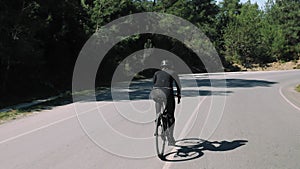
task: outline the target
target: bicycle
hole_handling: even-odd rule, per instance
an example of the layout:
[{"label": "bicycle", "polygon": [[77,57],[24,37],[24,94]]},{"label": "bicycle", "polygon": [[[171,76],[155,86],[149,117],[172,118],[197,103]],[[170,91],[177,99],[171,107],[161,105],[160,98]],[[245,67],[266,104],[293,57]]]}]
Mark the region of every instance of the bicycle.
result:
[{"label": "bicycle", "polygon": [[168,128],[169,128],[168,124],[166,120],[167,120],[167,115],[163,113],[165,113],[165,102],[162,98],[159,102],[158,100],[158,104],[160,104],[160,106],[161,110],[156,114],[156,120],[155,134],[154,134],[156,138],[156,148],[157,154],[160,159],[163,159],[164,155],[164,151],[167,139],[168,134],[169,136],[169,132]]},{"label": "bicycle", "polygon": [[[167,100],[166,96],[163,91],[159,88],[155,88],[151,91],[150,95],[150,99],[151,97],[158,105],[155,106],[159,106],[159,110],[157,110],[156,114],[155,127],[155,131],[154,135],[156,138],[156,146],[157,154],[160,159],[163,159],[164,155],[165,148],[166,142],[168,139],[168,138],[170,135],[169,127],[170,127],[167,121],[168,119],[166,112],[166,106]],[[179,98],[178,94],[177,96],[176,94],[175,96]]]}]

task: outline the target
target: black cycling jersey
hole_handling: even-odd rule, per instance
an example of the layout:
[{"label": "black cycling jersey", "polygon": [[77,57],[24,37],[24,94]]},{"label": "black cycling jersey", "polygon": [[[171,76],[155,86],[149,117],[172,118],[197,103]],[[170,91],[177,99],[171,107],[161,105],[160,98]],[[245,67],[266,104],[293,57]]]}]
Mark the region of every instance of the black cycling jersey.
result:
[{"label": "black cycling jersey", "polygon": [[[165,88],[173,90],[173,84],[175,81],[175,83],[177,90],[177,94],[180,95],[181,95],[181,88],[179,79],[177,73],[176,74],[173,70],[167,69],[166,70],[162,70],[158,71],[154,74],[153,80],[154,84],[154,87]],[[171,93],[172,95],[172,92]]]}]

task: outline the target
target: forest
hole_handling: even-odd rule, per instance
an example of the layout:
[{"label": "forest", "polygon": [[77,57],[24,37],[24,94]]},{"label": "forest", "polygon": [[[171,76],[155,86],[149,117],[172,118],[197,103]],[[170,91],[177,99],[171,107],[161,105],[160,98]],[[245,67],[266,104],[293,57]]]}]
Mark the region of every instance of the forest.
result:
[{"label": "forest", "polygon": [[[234,65],[241,65],[245,67],[256,65],[263,67],[272,62],[283,62],[299,60],[300,54],[300,0],[268,0],[262,8],[250,2],[242,3],[238,0],[224,0],[218,3],[213,0],[0,0],[0,107],[6,106],[38,98],[43,98],[56,95],[66,91],[71,90],[73,69],[78,55],[86,41],[103,26],[112,21],[121,17],[135,13],[148,12],[157,12],[171,14],[185,19],[201,29],[214,45],[224,65],[225,71],[236,71],[240,70]],[[170,51],[182,58],[192,69],[195,73],[205,72],[205,68],[193,60],[195,54],[189,50],[187,46],[169,37],[152,34],[145,34],[137,36],[130,37],[119,43],[106,55],[102,72],[105,72],[105,78],[100,82],[96,82],[98,86],[104,86],[108,84],[115,69],[124,58],[134,52],[152,46]],[[140,77],[148,77],[151,75],[146,73]]]}]

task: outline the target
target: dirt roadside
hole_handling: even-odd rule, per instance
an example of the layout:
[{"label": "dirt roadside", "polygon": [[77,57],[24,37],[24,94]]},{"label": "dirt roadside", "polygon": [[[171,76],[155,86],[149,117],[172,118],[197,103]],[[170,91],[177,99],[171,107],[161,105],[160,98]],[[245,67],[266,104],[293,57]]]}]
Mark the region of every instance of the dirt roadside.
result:
[{"label": "dirt roadside", "polygon": [[275,62],[264,65],[266,66],[260,67],[259,65],[255,65],[255,64],[250,67],[252,68],[245,68],[244,66],[236,65],[234,65],[238,67],[242,70],[240,71],[270,71],[283,70],[287,70],[300,69],[300,59],[297,61],[281,62]]}]

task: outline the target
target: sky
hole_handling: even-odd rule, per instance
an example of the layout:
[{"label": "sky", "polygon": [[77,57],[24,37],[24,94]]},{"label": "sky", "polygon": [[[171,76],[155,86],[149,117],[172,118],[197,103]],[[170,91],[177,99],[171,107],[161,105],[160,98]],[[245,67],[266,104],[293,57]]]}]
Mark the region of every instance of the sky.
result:
[{"label": "sky", "polygon": [[[255,3],[256,2],[260,7],[260,8],[264,7],[265,4],[267,0],[251,0],[251,3]],[[248,1],[249,0],[240,0],[241,3],[244,3]],[[218,2],[222,1],[224,0],[215,0]]]}]

